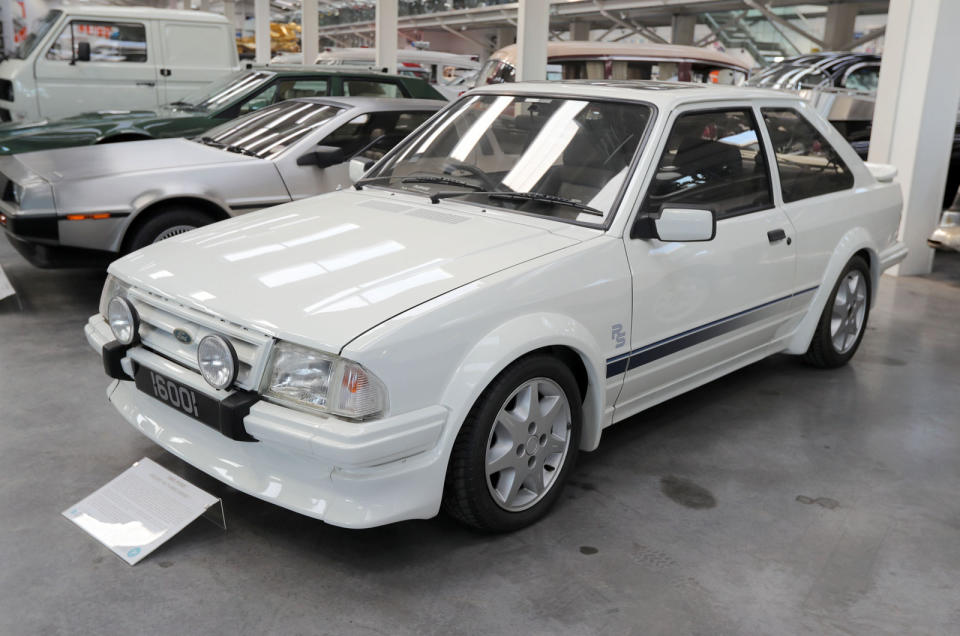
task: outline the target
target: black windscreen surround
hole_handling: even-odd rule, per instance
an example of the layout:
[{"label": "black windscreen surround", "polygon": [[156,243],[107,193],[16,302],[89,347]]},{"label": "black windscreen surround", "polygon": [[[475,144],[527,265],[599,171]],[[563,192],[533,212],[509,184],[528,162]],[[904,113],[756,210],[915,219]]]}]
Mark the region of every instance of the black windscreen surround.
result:
[{"label": "black windscreen surround", "polygon": [[854,184],[854,177],[833,146],[799,113],[792,109],[762,109],[762,114],[770,136],[775,153],[783,199],[787,203],[852,188]]},{"label": "black windscreen surround", "polygon": [[770,179],[765,156],[753,117],[749,109],[732,109],[691,112],[680,116],[674,123],[654,175],[648,188],[641,212],[647,214],[658,214],[664,207],[707,206],[714,210],[720,219],[772,207]]}]

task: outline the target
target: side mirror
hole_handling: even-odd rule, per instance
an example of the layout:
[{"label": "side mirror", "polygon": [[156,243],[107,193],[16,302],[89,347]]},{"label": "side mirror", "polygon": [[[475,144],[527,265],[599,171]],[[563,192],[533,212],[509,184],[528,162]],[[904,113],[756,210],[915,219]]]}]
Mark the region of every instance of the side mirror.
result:
[{"label": "side mirror", "polygon": [[656,219],[645,217],[638,219],[631,233],[631,238],[650,239],[656,239],[666,242],[696,242],[712,240],[716,234],[716,216],[714,211],[707,209],[685,208],[664,208],[661,212],[660,217]]},{"label": "side mirror", "polygon": [[312,165],[322,169],[331,166],[343,163],[346,159],[342,149],[331,146],[318,146],[315,151],[304,154],[297,159],[297,166],[305,166]]},{"label": "side mirror", "polygon": [[349,164],[349,175],[351,182],[355,183],[372,167],[375,162],[373,159],[363,158],[353,158]]},{"label": "side mirror", "polygon": [[77,54],[75,60],[83,62],[89,62],[91,59],[91,47],[89,42],[79,42],[77,45]]}]

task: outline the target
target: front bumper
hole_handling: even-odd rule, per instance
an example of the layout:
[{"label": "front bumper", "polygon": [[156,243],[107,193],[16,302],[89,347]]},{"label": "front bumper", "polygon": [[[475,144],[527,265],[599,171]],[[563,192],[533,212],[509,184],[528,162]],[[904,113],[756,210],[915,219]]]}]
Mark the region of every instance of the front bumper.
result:
[{"label": "front bumper", "polygon": [[[193,419],[179,413],[137,389],[132,381],[114,380],[108,389],[108,399],[132,426],[170,452],[235,489],[302,514],[347,528],[366,528],[403,520],[434,517],[439,509],[447,461],[438,444],[447,421],[447,409],[437,406],[369,422],[349,422],[330,417],[319,417],[263,401],[254,404],[242,423],[255,442],[235,441]],[[228,393],[213,390],[195,373],[137,346],[132,348],[122,362],[128,374],[134,362],[153,369],[220,400]],[[97,314],[84,326],[88,342],[98,352],[113,338],[105,321]]]},{"label": "front bumper", "polygon": [[879,270],[881,273],[887,269],[902,262],[908,254],[908,248],[902,241],[898,241],[885,248],[879,255]]}]

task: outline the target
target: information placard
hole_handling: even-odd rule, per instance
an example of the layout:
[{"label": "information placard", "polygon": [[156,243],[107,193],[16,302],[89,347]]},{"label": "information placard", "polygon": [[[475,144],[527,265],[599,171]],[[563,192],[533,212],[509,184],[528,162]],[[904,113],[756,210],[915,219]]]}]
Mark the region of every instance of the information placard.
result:
[{"label": "information placard", "polygon": [[0,300],[15,294],[15,290],[10,282],[3,269],[2,265],[0,265]]},{"label": "information placard", "polygon": [[129,564],[134,565],[199,517],[216,506],[221,520],[223,516],[222,504],[220,500],[179,477],[148,458],[143,458],[111,481],[62,513],[66,517],[96,539]]}]

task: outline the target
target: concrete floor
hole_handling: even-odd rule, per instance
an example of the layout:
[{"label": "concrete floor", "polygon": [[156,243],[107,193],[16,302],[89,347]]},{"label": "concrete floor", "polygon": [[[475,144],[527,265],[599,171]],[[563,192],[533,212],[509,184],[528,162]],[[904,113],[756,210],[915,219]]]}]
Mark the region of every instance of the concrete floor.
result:
[{"label": "concrete floor", "polygon": [[[608,430],[599,450],[583,457],[564,498],[545,522],[510,536],[477,536],[444,518],[365,531],[339,530],[235,492],[169,456],[125,424],[104,399],[107,378],[82,339],[81,325],[96,308],[103,273],[37,270],[25,263],[2,241],[0,261],[21,296],[0,306],[0,634],[453,634],[957,634],[960,623],[960,363],[960,259],[946,258],[936,279],[884,279],[865,341],[850,367],[830,372],[816,371],[785,355],[769,359]],[[59,514],[145,455],[225,499],[229,530],[198,521],[136,567],[128,567]]]}]

